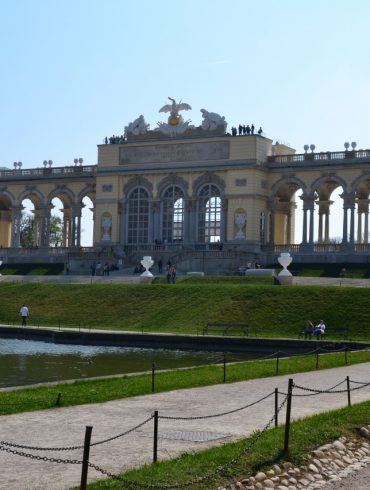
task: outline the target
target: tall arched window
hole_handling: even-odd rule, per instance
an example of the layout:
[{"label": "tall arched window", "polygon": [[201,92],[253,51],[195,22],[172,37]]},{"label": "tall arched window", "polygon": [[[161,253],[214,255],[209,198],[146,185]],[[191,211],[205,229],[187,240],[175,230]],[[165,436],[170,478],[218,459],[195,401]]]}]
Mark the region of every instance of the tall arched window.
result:
[{"label": "tall arched window", "polygon": [[182,190],[176,186],[172,186],[166,190],[163,196],[162,203],[162,232],[163,240],[168,243],[182,242],[184,237],[184,199]]},{"label": "tall arched window", "polygon": [[208,243],[213,243],[221,240],[221,201],[219,189],[215,185],[207,184],[200,190],[198,198],[198,238],[199,242]]},{"label": "tall arched window", "polygon": [[134,189],[130,194],[128,198],[128,244],[147,244],[149,240],[149,196],[147,191],[143,188],[139,187]]}]

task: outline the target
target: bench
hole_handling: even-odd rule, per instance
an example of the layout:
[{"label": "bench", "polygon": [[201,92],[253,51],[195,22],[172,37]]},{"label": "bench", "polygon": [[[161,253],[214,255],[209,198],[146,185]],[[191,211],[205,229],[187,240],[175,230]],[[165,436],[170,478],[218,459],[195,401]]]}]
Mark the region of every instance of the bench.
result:
[{"label": "bench", "polygon": [[[348,340],[348,332],[349,334],[348,328],[344,327],[331,327],[330,330],[330,334],[327,330],[324,335],[319,335],[319,338],[316,334],[312,334],[312,338],[317,338],[317,339],[325,337],[326,338],[334,337],[332,336],[337,337],[337,336],[344,340]],[[298,338],[304,338],[305,334],[305,329],[300,329],[298,332]]]},{"label": "bench", "polygon": [[207,334],[210,332],[222,333],[223,336],[229,333],[236,333],[234,332],[241,333],[241,331],[244,335],[248,336],[248,327],[246,324],[234,323],[208,323],[203,329],[203,335]]}]

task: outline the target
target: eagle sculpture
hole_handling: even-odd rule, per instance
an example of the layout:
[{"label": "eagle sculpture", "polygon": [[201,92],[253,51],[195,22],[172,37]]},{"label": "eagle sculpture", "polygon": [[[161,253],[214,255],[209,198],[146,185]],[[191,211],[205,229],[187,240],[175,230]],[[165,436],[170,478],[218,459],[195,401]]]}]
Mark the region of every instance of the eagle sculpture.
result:
[{"label": "eagle sculpture", "polygon": [[172,125],[178,125],[181,120],[181,116],[179,116],[179,111],[186,110],[190,110],[192,109],[190,105],[186,103],[181,103],[183,102],[176,103],[175,99],[168,97],[168,99],[173,103],[164,105],[159,111],[160,112],[170,112],[170,115],[168,119],[168,123]]}]

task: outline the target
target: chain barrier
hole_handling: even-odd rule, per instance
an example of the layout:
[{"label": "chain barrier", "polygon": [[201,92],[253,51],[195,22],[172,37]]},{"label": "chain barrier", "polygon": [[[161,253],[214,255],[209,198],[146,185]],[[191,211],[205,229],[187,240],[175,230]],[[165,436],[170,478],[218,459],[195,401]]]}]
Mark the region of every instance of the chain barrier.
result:
[{"label": "chain barrier", "polygon": [[352,388],[348,388],[341,390],[332,390],[330,391],[326,390],[322,390],[305,387],[298,385],[294,384],[294,388],[301,389],[299,390],[311,392],[315,394],[321,394],[328,393],[332,394],[339,393],[346,393],[359,390],[365,387],[370,385],[370,381],[369,383],[363,384],[363,385]]},{"label": "chain barrier", "polygon": [[35,455],[12,449],[9,447],[5,447],[0,444],[0,451],[3,451],[12,454],[40,461],[65,464],[82,464],[82,460],[70,459],[65,459],[57,458]]},{"label": "chain barrier", "polygon": [[369,382],[365,382],[357,381],[351,379],[350,382],[355,384],[368,385],[370,384]]},{"label": "chain barrier", "polygon": [[[1,444],[5,446],[15,447],[21,449],[33,450],[38,451],[70,451],[83,449],[84,445],[65,447],[46,447],[28,446],[6,441],[0,441],[0,445]],[[120,434],[111,437],[104,440],[99,441],[90,444],[90,448],[91,447],[103,444],[119,438],[129,434],[133,432],[139,428],[143,426],[153,419],[153,414],[151,416],[139,424],[132,428]]]},{"label": "chain barrier", "polygon": [[107,477],[115,479],[125,484],[133,485],[141,488],[160,489],[169,489],[184,488],[208,481],[209,480],[232,466],[251,450],[252,448],[260,439],[271,426],[275,419],[276,415],[278,415],[287,401],[287,396],[280,405],[277,411],[268,422],[261,431],[256,434],[250,443],[249,443],[233,458],[226,463],[217,467],[215,470],[203,476],[186,482],[169,484],[168,483],[158,484],[145,483],[123,477],[119,475],[116,475],[108,471],[93,463],[89,462],[89,466]]},{"label": "chain barrier", "polygon": [[215,414],[200,416],[179,417],[171,416],[167,416],[159,415],[159,419],[174,420],[198,420],[219,417],[241,411],[257,404],[265,400],[274,394],[276,392],[272,392],[267,395],[256,401],[238,408],[228,411]]},{"label": "chain barrier", "polygon": [[[335,385],[329,388],[327,388],[327,391],[323,391],[322,393],[334,393],[334,392],[330,390],[333,390],[339,386],[347,381],[346,378]],[[298,397],[302,397],[313,396],[321,394],[321,392],[318,393],[316,392],[312,393],[304,394],[296,394],[292,393],[292,396]],[[282,392],[278,391],[279,394],[285,396],[287,396],[287,393]],[[298,387],[299,389],[298,385],[294,385],[294,387]],[[343,391],[348,391],[347,389]]]}]

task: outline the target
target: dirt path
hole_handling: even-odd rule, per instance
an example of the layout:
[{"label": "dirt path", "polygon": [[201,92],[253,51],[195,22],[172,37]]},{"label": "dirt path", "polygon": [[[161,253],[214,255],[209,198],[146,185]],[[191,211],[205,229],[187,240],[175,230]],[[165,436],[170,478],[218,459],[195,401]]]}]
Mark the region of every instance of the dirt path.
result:
[{"label": "dirt path", "polygon": [[[159,410],[160,415],[183,416],[195,416],[212,414],[235,409],[260,399],[277,388],[286,393],[289,375],[243,382],[143,396],[99,404],[40,411],[0,417],[0,440],[29,445],[53,447],[83,445],[85,425],[93,425],[92,442],[101,440],[122,433],[148,418],[154,410]],[[171,458],[185,451],[193,451],[243,437],[264,426],[273,415],[274,407],[274,395],[246,410],[220,417],[187,421],[160,419],[159,459]],[[76,464],[62,464],[39,461],[0,451],[0,465],[1,471],[0,488],[10,490],[65,490],[79,484],[81,467]],[[131,434],[92,448],[89,460],[114,473],[151,461],[153,442],[153,420]],[[344,380],[347,375],[353,380],[370,381],[370,363],[316,372],[293,375],[295,383],[315,388],[326,389]],[[293,402],[293,417],[297,418],[345,406],[347,402],[347,393],[335,394],[325,394],[309,397],[294,397]],[[83,450],[60,452],[18,450],[49,457],[81,460]],[[370,399],[370,387],[352,393],[352,403]],[[103,476],[94,470],[89,470],[89,481],[99,479]],[[195,436],[219,438],[212,441],[198,442],[193,440]],[[284,423],[285,411],[278,420]]]}]

